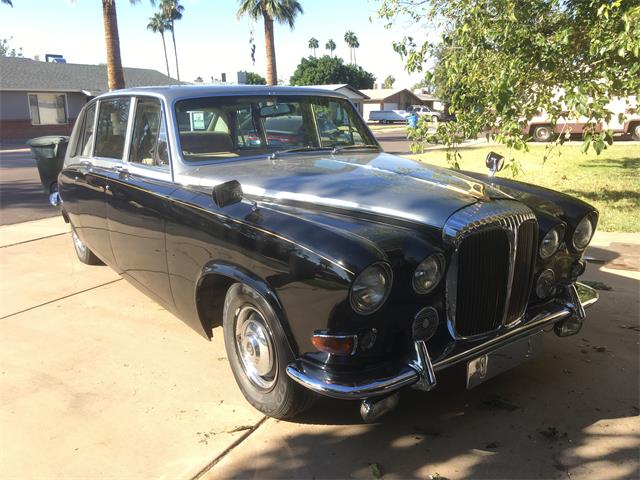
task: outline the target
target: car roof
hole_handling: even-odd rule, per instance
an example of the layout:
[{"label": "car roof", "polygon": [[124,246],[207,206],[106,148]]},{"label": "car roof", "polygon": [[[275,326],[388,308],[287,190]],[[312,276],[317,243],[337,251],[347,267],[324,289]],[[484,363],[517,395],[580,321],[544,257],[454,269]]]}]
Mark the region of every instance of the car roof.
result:
[{"label": "car roof", "polygon": [[212,96],[257,96],[294,95],[327,96],[336,97],[348,99],[348,97],[338,92],[311,87],[268,86],[246,85],[171,85],[167,86],[147,87],[139,87],[112,91],[101,95],[98,98],[127,95],[150,95],[163,97],[166,101],[170,102],[181,99],[194,98]]}]

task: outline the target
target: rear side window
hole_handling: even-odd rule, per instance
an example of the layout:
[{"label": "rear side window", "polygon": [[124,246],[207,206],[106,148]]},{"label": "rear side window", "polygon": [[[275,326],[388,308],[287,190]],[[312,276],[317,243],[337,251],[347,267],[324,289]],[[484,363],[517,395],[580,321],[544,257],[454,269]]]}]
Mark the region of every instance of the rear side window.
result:
[{"label": "rear side window", "polygon": [[117,98],[113,99],[102,100],[100,103],[94,155],[98,157],[121,159],[123,155],[129,114],[130,98]]},{"label": "rear side window", "polygon": [[129,157],[130,162],[138,163],[149,166],[168,167],[169,164],[166,129],[162,109],[159,100],[150,98],[139,98],[136,106],[131,145]]},{"label": "rear side window", "polygon": [[80,131],[78,132],[76,148],[73,156],[91,156],[91,150],[94,134],[95,112],[96,104],[94,103],[87,108],[83,116],[83,122]]}]

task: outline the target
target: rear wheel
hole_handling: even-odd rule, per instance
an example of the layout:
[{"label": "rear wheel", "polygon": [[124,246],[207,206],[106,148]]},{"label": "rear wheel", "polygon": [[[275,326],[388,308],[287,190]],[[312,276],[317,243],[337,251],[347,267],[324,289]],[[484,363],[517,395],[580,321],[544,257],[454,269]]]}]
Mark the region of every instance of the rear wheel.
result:
[{"label": "rear wheel", "polygon": [[534,141],[539,142],[550,142],[553,136],[553,131],[551,127],[547,125],[542,125],[534,127],[532,135]]},{"label": "rear wheel", "polygon": [[74,247],[76,253],[79,260],[83,263],[89,265],[103,265],[103,263],[82,241],[77,234],[76,230],[72,225],[71,230],[71,234]]},{"label": "rear wheel", "polygon": [[245,398],[257,409],[268,416],[276,418],[290,418],[308,408],[314,396],[311,392],[305,389],[288,377],[286,367],[294,358],[281,325],[277,316],[266,300],[257,292],[246,285],[238,283],[231,286],[225,298],[223,317],[224,340],[228,358],[236,381]]},{"label": "rear wheel", "polygon": [[640,123],[635,123],[637,124],[632,125],[630,129],[632,137],[633,140],[640,141]]}]

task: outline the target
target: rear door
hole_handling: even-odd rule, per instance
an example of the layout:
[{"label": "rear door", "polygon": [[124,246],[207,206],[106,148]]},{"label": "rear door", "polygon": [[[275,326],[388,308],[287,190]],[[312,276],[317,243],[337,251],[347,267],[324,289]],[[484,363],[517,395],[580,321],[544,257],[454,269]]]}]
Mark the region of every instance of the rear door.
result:
[{"label": "rear door", "polygon": [[123,163],[110,171],[108,182],[107,201],[108,231],[116,262],[121,272],[139,288],[166,307],[172,309],[173,303],[168,274],[165,241],[165,217],[170,206],[167,198],[174,189],[170,164],[165,117],[160,99],[149,97],[133,97],[131,101],[129,114],[130,118]]}]

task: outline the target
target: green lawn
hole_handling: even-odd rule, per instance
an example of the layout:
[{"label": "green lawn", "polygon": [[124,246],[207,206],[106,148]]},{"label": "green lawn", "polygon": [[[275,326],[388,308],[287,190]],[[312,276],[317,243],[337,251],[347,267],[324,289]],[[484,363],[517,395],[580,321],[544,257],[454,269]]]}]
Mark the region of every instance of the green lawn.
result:
[{"label": "green lawn", "polygon": [[[598,229],[603,231],[640,232],[640,145],[619,143],[610,147],[598,156],[592,151],[586,154],[580,153],[580,145],[566,145],[557,147],[544,165],[542,161],[545,151],[545,146],[532,144],[529,152],[514,152],[514,156],[520,160],[524,172],[515,179],[557,190],[577,197],[595,206],[600,211],[600,219]],[[467,148],[461,149],[462,160],[460,164],[462,169],[487,173],[484,161],[487,154],[491,149],[506,156],[507,149],[500,146]],[[410,156],[437,165],[446,166],[445,150],[437,150]],[[512,177],[506,168],[498,175]]]}]

